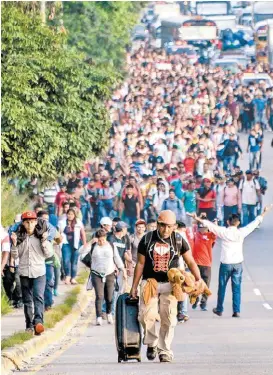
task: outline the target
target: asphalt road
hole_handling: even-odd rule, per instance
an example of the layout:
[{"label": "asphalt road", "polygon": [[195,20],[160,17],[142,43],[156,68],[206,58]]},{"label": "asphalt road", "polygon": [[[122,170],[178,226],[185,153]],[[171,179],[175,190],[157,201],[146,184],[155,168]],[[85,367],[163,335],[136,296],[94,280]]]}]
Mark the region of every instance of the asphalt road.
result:
[{"label": "asphalt road", "polygon": [[[153,362],[148,362],[145,355],[146,347],[142,347],[142,362],[117,363],[117,355],[115,346],[114,327],[105,324],[101,327],[94,326],[94,311],[92,302],[89,310],[81,319],[68,337],[31,362],[20,374],[61,375],[87,374],[92,375],[145,374],[154,375],[176,374],[183,375],[273,375],[273,369],[273,223],[273,210],[266,218],[260,229],[256,230],[245,242],[245,261],[243,277],[243,285],[241,318],[237,319],[232,317],[230,284],[226,295],[225,310],[222,317],[214,316],[211,310],[215,305],[217,289],[217,281],[220,253],[218,244],[215,248],[214,253],[213,273],[211,287],[213,294],[209,299],[207,312],[189,310],[190,319],[187,323],[177,326],[173,343],[175,358],[172,364],[160,364],[158,359]],[[263,175],[268,179],[269,187],[265,202],[269,203],[273,202],[272,190],[273,182],[273,150],[270,146],[272,134],[266,133],[263,162]],[[243,169],[247,169],[247,154],[241,163]],[[242,136],[242,142],[244,150],[246,149],[246,137]]]}]

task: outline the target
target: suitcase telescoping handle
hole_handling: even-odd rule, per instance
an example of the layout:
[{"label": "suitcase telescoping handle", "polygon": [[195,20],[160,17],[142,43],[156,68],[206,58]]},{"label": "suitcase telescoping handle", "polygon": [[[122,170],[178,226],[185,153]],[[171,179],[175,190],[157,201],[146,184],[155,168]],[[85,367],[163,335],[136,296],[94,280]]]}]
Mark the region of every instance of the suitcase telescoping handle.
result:
[{"label": "suitcase telescoping handle", "polygon": [[129,297],[126,298],[126,304],[129,305],[138,305],[139,301],[139,297],[133,298],[129,296]]}]

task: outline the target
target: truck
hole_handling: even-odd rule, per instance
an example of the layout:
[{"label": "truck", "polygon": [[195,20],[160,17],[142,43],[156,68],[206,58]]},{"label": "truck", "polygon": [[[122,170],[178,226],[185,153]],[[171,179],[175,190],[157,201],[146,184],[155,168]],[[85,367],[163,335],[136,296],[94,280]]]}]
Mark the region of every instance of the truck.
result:
[{"label": "truck", "polygon": [[157,1],[154,3],[153,10],[154,14],[159,18],[166,17],[175,17],[180,15],[180,7],[178,3],[173,1],[172,2],[164,1],[166,2],[161,1]]},{"label": "truck", "polygon": [[258,22],[255,26],[254,33],[255,44],[256,52],[256,61],[260,63],[263,63],[268,64],[269,60],[268,59],[269,39],[268,41],[269,32],[268,34],[269,27],[272,27],[273,23],[273,19],[269,19],[267,20]]},{"label": "truck", "polygon": [[191,44],[197,47],[201,47],[205,48],[218,43],[218,32],[217,28],[216,23],[208,19],[192,17],[190,18],[187,16],[180,16],[180,17],[164,19],[161,22],[161,46],[166,47],[169,43],[181,45],[181,41],[185,43]]},{"label": "truck", "polygon": [[236,15],[232,14],[232,10],[230,1],[215,1],[210,0],[206,1],[198,1],[192,2],[195,7],[195,15],[206,17],[215,22],[217,26],[219,31],[235,27],[236,25]]}]

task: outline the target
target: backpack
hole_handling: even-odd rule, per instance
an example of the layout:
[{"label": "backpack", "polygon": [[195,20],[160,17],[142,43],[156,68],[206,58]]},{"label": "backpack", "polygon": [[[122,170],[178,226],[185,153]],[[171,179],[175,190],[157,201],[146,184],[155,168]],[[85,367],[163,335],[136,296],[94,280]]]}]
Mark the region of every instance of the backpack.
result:
[{"label": "backpack", "polygon": [[224,151],[225,153],[226,147],[228,142],[226,142],[219,144],[217,147],[216,151],[216,155],[218,160],[222,160],[224,156]]},{"label": "backpack", "polygon": [[258,181],[260,185],[261,194],[263,194],[264,195],[267,189],[267,180],[263,177],[259,177]]},{"label": "backpack", "polygon": [[[255,179],[253,179],[253,181],[255,189],[255,190],[259,189],[257,187],[257,180]],[[244,185],[245,181],[245,179],[243,179],[242,185],[240,189],[242,193]]]},{"label": "backpack", "polygon": [[[163,204],[164,210],[167,210],[167,199],[169,198],[165,199]],[[177,199],[177,209],[181,209],[180,205],[180,201]]]},{"label": "backpack", "polygon": [[[183,238],[179,233],[173,232],[171,235],[171,243],[173,244],[175,252],[175,255],[179,255],[178,247],[179,248],[181,248],[183,244]],[[153,231],[149,231],[144,237],[144,243],[146,247],[146,253],[148,249],[149,249],[152,238],[154,232]]]}]

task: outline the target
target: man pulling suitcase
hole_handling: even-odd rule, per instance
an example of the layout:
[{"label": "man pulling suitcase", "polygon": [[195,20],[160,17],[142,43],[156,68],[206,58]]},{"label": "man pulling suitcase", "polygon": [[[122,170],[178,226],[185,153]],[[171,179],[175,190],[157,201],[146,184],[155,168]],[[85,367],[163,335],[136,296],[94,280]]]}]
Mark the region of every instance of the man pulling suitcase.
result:
[{"label": "man pulling suitcase", "polygon": [[[174,232],[176,225],[176,216],[171,210],[163,210],[158,217],[158,229],[152,232],[148,232],[141,240],[138,247],[138,260],[135,270],[133,284],[130,294],[132,298],[136,298],[138,286],[142,276],[140,291],[140,303],[139,320],[143,327],[144,331],[144,338],[143,343],[148,346],[147,351],[147,359],[154,360],[158,352],[160,362],[171,362],[173,358],[173,353],[170,349],[174,334],[174,328],[177,323],[177,301],[172,293],[172,289],[168,279],[167,273],[170,268],[179,268],[179,257],[181,254],[192,274],[195,276],[197,288],[201,279],[199,270],[193,258],[188,245],[184,239]],[[160,317],[160,328],[158,332],[156,322],[158,319],[158,310]]]}]

